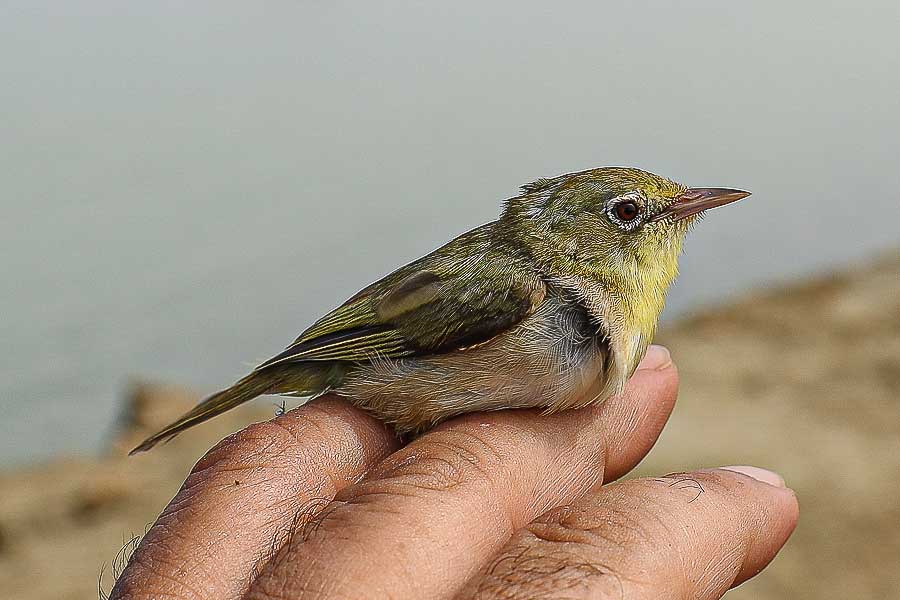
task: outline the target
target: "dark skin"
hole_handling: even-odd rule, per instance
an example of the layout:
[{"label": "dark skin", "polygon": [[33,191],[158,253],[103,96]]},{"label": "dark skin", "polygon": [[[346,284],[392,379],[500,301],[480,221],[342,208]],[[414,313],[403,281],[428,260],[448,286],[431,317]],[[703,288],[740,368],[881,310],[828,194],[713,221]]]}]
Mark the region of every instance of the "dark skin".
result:
[{"label": "dark skin", "polygon": [[326,397],[226,438],[198,462],[182,488],[144,538],[113,590],[112,598],[264,599],[337,598],[545,598],[712,599],[758,573],[771,561],[795,527],[798,514],[796,498],[776,474],[751,467],[733,467],[610,483],[632,469],[655,443],[674,405],[679,378],[666,350],[653,346],[623,395],[596,407],[544,416],[529,410],[467,415],[445,423],[403,447],[385,426],[339,399]]}]

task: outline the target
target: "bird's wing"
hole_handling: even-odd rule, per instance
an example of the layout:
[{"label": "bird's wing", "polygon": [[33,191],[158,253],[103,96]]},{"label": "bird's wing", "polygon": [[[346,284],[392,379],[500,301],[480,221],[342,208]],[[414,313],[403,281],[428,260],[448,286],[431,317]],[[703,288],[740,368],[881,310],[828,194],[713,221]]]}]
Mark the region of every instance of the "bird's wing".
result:
[{"label": "bird's wing", "polygon": [[260,365],[258,370],[279,363],[317,361],[367,361],[377,357],[397,358],[406,356],[436,354],[482,343],[513,326],[535,311],[545,297],[545,284],[536,274],[526,269],[514,268],[509,261],[482,259],[455,261],[449,265],[434,261],[418,261],[401,269],[364,289],[314,324],[283,352]]}]

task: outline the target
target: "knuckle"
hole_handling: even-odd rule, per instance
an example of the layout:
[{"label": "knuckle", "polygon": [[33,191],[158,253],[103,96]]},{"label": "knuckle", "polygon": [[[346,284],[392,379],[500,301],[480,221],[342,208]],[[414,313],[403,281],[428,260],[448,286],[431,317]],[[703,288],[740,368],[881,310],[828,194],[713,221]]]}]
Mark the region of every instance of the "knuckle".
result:
[{"label": "knuckle", "polygon": [[213,447],[195,466],[193,473],[201,473],[212,470],[225,469],[249,469],[268,464],[271,460],[283,455],[284,450],[296,442],[296,438],[282,426],[274,421],[268,421],[253,424],[226,437]]},{"label": "knuckle", "polygon": [[259,510],[276,511],[281,504],[290,506],[300,503],[330,501],[336,492],[346,485],[348,477],[344,472],[347,463],[340,458],[340,452],[329,452],[327,444],[317,443],[316,432],[312,425],[288,426],[276,420],[256,423],[222,440],[196,464],[164,514],[172,517],[184,511],[188,519],[203,510],[212,510],[211,497],[225,503],[229,497],[241,501],[253,490],[260,490],[255,497]]},{"label": "knuckle", "polygon": [[598,565],[598,560],[605,560],[597,572],[629,587],[646,585],[654,580],[641,563],[640,556],[657,556],[661,548],[670,555],[667,564],[674,566],[670,578],[676,588],[685,584],[685,570],[678,566],[686,564],[684,538],[690,534],[672,523],[670,508],[654,493],[650,486],[642,482],[628,490],[628,495],[612,499],[607,497],[595,504],[582,504],[578,508],[549,514],[546,520],[532,524],[529,529],[530,533],[551,545],[564,545],[577,550],[572,560],[580,559],[582,563]]},{"label": "knuckle", "polygon": [[603,599],[624,597],[623,577],[613,568],[602,563],[589,542],[591,535],[583,530],[567,526],[562,523],[533,523],[525,528],[524,534],[514,549],[502,555],[487,567],[484,577],[479,581],[471,596],[477,598],[509,598],[514,599],[590,597]]},{"label": "knuckle", "polygon": [[473,481],[493,482],[504,460],[503,453],[480,435],[464,430],[438,432],[417,445],[387,461],[377,472],[377,480],[383,483],[401,484],[419,490],[429,492],[446,492]]},{"label": "knuckle", "polygon": [[[633,574],[632,581],[647,586],[664,579],[674,589],[691,592],[696,586],[689,574],[694,535],[689,521],[685,522],[676,514],[684,504],[673,505],[670,494],[659,495],[658,486],[651,480],[638,480],[630,483],[627,497],[600,511],[598,522],[590,531],[606,543],[609,554],[622,570]],[[703,493],[705,481],[692,479],[685,484],[684,501],[689,504]],[[665,560],[658,564],[666,573],[647,571],[646,557],[658,557],[665,554]],[[695,491],[695,484],[701,491]]]},{"label": "knuckle", "polygon": [[601,505],[582,507],[559,514],[551,515],[549,520],[544,523],[544,535],[549,531],[560,541],[572,541],[607,552],[626,549],[639,551],[645,548],[659,543],[661,536],[666,536],[670,533],[664,524],[666,520],[656,513],[652,507],[642,502],[623,505],[612,502],[606,502]]},{"label": "knuckle", "polygon": [[290,415],[290,425],[282,417],[253,424],[223,439],[198,461],[185,484],[185,489],[189,489],[197,482],[224,475],[227,480],[240,479],[254,473],[262,473],[262,479],[271,478],[274,473],[287,472],[290,479],[305,475],[310,464],[328,463],[322,451],[327,445],[327,423],[323,423],[321,416],[296,411]]}]

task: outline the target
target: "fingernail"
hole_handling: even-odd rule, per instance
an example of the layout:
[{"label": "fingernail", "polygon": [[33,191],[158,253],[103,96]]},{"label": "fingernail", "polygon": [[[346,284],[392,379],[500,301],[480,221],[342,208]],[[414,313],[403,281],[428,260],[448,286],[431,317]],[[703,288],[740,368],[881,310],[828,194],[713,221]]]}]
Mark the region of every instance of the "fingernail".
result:
[{"label": "fingernail", "polygon": [[727,466],[719,468],[721,469],[739,473],[746,475],[760,481],[776,487],[785,488],[785,481],[782,476],[774,472],[754,466]]},{"label": "fingernail", "polygon": [[669,351],[666,347],[659,345],[650,345],[648,348],[644,357],[637,367],[638,370],[662,370],[670,366],[673,362]]}]

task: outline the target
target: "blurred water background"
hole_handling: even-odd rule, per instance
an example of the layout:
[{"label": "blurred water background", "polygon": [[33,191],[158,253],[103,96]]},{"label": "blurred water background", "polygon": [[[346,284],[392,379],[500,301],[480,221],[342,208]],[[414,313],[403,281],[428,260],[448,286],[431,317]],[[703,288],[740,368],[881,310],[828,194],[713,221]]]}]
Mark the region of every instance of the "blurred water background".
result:
[{"label": "blurred water background", "polygon": [[692,185],[732,186],[754,191],[750,200],[714,214],[690,237],[667,319],[746,291],[860,261],[900,242],[900,36],[900,5],[886,0],[851,4],[811,2],[451,3],[234,3],[124,3],[92,0],[75,3],[11,2],[0,3],[0,211],[0,460],[3,466],[97,448],[114,421],[122,389],[132,376],[151,377],[213,391],[285,345],[314,318],[377,277],[498,214],[499,203],[530,179],[593,166],[622,163],[647,168]]}]

